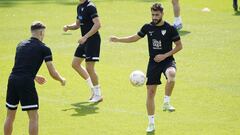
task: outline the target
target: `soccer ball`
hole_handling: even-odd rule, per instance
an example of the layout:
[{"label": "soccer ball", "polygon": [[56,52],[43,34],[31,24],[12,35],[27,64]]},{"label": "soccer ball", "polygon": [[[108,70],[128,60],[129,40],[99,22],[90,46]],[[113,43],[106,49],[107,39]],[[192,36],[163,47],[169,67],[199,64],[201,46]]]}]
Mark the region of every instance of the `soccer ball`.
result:
[{"label": "soccer ball", "polygon": [[134,71],[130,74],[130,81],[132,85],[138,87],[144,85],[146,79],[145,75],[142,71],[136,70]]}]

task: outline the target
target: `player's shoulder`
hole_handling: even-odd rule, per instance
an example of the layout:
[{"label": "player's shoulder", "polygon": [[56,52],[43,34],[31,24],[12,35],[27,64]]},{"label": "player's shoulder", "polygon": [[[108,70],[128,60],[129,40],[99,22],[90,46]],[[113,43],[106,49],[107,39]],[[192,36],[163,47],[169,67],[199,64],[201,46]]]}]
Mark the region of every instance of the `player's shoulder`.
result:
[{"label": "player's shoulder", "polygon": [[50,49],[51,48],[44,43],[42,41],[40,45],[43,49],[50,50]]},{"label": "player's shoulder", "polygon": [[164,21],[164,26],[168,28],[172,28],[173,26],[169,23],[166,21]]},{"label": "player's shoulder", "polygon": [[154,26],[150,23],[145,23],[143,26],[143,28],[147,28],[146,29],[151,27]]},{"label": "player's shoulder", "polygon": [[20,45],[25,45],[31,42],[30,41],[29,39],[26,39],[21,41],[17,44]]},{"label": "player's shoulder", "polygon": [[174,26],[169,23],[165,21],[164,24],[164,26],[167,27],[165,28],[170,30],[175,29]]},{"label": "player's shoulder", "polygon": [[87,3],[87,8],[96,8],[96,6],[93,2],[89,1],[88,5]]}]

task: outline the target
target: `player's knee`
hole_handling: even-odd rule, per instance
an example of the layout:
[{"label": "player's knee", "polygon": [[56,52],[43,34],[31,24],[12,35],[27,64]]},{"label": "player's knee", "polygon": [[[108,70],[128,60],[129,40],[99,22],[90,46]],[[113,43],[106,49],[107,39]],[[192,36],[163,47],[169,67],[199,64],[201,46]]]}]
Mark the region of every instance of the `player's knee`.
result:
[{"label": "player's knee", "polygon": [[168,82],[174,82],[175,80],[176,72],[174,68],[169,68],[168,70],[167,68],[166,74]]},{"label": "player's knee", "polygon": [[87,63],[86,68],[87,72],[90,74],[95,73],[94,65]]},{"label": "player's knee", "polygon": [[147,93],[148,99],[154,98],[155,94],[156,94],[156,90],[155,90],[152,88],[148,88],[148,92]]},{"label": "player's knee", "polygon": [[79,67],[79,63],[78,63],[74,61],[72,63],[72,68],[75,69]]},{"label": "player's knee", "polygon": [[6,119],[5,123],[8,124],[12,124],[14,122],[15,118],[16,117],[12,117],[8,116]]},{"label": "player's knee", "polygon": [[38,122],[38,114],[37,113],[29,115],[29,120],[32,122]]},{"label": "player's knee", "polygon": [[149,91],[148,94],[148,99],[150,99],[154,98],[155,94],[155,92],[153,91]]}]

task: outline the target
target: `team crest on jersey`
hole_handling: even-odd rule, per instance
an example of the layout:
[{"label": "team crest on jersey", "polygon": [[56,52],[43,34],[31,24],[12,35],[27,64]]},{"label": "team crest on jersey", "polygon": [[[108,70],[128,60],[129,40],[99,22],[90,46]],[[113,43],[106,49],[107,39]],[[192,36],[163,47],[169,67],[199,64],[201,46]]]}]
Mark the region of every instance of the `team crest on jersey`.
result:
[{"label": "team crest on jersey", "polygon": [[81,11],[85,10],[83,9],[85,8],[81,8]]},{"label": "team crest on jersey", "polygon": [[162,30],[161,32],[163,36],[166,34],[166,30]]}]

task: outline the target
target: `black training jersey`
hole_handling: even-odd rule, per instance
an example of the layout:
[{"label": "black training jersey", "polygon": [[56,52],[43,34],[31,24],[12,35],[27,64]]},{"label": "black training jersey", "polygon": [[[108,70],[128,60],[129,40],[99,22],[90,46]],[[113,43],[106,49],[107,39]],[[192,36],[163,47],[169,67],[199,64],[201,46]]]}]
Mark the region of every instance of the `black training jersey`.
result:
[{"label": "black training jersey", "polygon": [[51,61],[52,61],[52,55],[51,51],[49,47],[45,46],[46,45],[36,38],[33,38],[33,37],[28,40],[23,41],[20,43],[18,45],[16,50],[15,61],[14,67],[13,67],[11,75],[16,76],[26,76],[28,77],[35,78],[36,75],[44,59],[46,61],[44,62]]},{"label": "black training jersey", "polygon": [[[148,38],[148,42],[149,54],[150,58],[154,58],[155,56],[159,54],[163,54],[168,52],[172,50],[172,42],[174,42],[180,40],[180,37],[176,29],[168,23],[167,22],[163,22],[165,23],[161,26],[156,26],[150,23],[151,24],[145,24],[138,33],[138,34],[140,37],[144,37],[147,33]],[[174,59],[173,56],[171,56],[164,60],[167,60]]]},{"label": "black training jersey", "polygon": [[[94,24],[95,23],[91,20],[94,18],[99,16],[98,15],[97,10],[95,6],[90,0],[87,0],[83,3],[78,5],[77,10],[77,18],[80,22],[81,31],[82,35],[83,36],[90,31]],[[100,33],[97,32],[93,35],[98,34]]]}]

